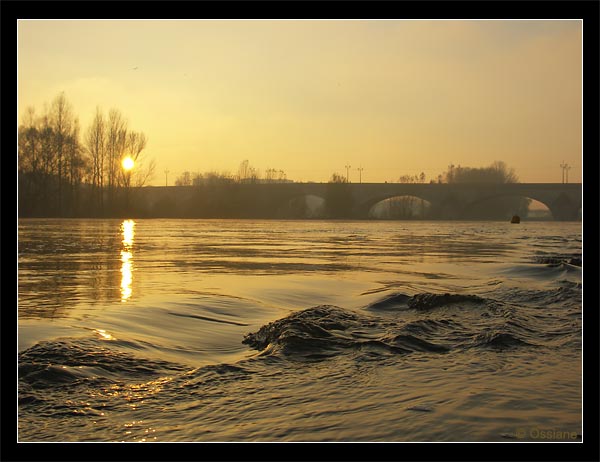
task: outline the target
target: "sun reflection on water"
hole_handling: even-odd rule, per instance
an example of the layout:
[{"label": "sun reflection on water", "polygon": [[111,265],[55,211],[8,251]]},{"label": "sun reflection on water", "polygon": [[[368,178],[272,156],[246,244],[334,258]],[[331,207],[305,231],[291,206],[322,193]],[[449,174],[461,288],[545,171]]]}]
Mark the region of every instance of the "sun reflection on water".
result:
[{"label": "sun reflection on water", "polygon": [[132,251],[134,236],[134,228],[135,222],[132,220],[126,220],[121,224],[121,228],[123,236],[122,245],[123,243],[123,248],[120,253],[122,265],[120,270],[122,275],[121,280],[121,301],[125,302],[132,296],[132,282],[133,260],[133,255]]},{"label": "sun reflection on water", "polygon": [[124,220],[121,225],[121,229],[123,234],[123,238],[122,243],[126,248],[130,248],[133,244],[134,232],[134,228],[135,222],[132,220]]},{"label": "sun reflection on water", "polygon": [[114,337],[104,329],[94,329],[94,332],[99,335],[102,339],[107,340],[115,340],[115,337]]}]

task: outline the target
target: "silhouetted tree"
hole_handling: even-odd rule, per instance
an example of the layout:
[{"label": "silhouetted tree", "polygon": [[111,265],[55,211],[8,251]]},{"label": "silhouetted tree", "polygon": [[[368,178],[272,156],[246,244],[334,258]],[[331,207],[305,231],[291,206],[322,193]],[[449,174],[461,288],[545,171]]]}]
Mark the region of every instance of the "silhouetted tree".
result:
[{"label": "silhouetted tree", "polygon": [[137,163],[133,175],[135,185],[142,185],[151,177],[155,165],[154,160],[145,165],[142,153],[148,141],[144,133],[128,132],[125,120],[117,109],[112,109],[107,120],[98,107],[94,118],[85,133],[83,146],[80,141],[80,129],[78,120],[64,94],[60,93],[44,111],[41,116],[37,116],[33,107],[27,108],[18,131],[18,156],[19,216],[64,216],[97,215],[102,212],[105,186],[109,185],[109,192],[112,199],[117,188],[130,187],[130,175],[125,175],[121,167],[121,161],[126,151]]},{"label": "silhouetted tree", "polygon": [[513,168],[508,168],[503,161],[494,161],[489,167],[475,168],[465,167],[450,165],[448,170],[445,174],[445,182],[450,183],[518,183],[518,178]]},{"label": "silhouetted tree", "polygon": [[240,165],[238,170],[238,174],[237,178],[239,183],[257,183],[260,177],[260,172],[250,165],[248,160],[244,160]]},{"label": "silhouetted tree", "polygon": [[106,148],[106,129],[104,117],[99,107],[97,107],[94,118],[85,135],[85,144],[91,164],[91,178],[92,196],[91,200],[94,208],[103,212],[104,178],[104,171]]},{"label": "silhouetted tree", "polygon": [[66,171],[65,164],[66,148],[70,137],[74,136],[72,132],[74,123],[74,118],[71,105],[66,98],[63,91],[52,102],[50,117],[51,126],[53,131],[53,139],[54,149],[57,165],[57,176],[58,188],[57,195],[58,211],[61,215],[63,208],[63,184]]},{"label": "silhouetted tree", "polygon": [[34,107],[28,107],[25,113],[24,120],[18,131],[18,159],[19,193],[19,209],[29,214],[35,210],[35,205],[40,198],[46,195],[47,181],[45,177],[51,173],[46,171],[47,164],[44,159],[42,145],[42,130],[41,121],[37,119]]},{"label": "silhouetted tree", "polygon": [[74,208],[77,204],[78,188],[85,174],[85,164],[81,147],[79,143],[79,125],[65,96],[62,92],[53,101],[50,107],[46,106],[42,116],[37,118],[33,107],[27,108],[23,121],[18,131],[19,212],[28,215],[70,215],[74,213]]},{"label": "silhouetted tree", "polygon": [[[495,161],[489,167],[475,168],[465,167],[450,165],[448,171],[444,174],[445,182],[450,183],[468,183],[495,184],[518,183],[518,178],[513,168],[509,168],[503,161]],[[472,205],[468,211],[466,218],[478,219],[506,219],[516,214],[526,218],[531,199],[520,197],[496,197]]]},{"label": "silhouetted tree", "polygon": [[[397,219],[425,218],[425,204],[423,200],[413,196],[401,196],[399,197],[394,197],[386,200],[387,207],[381,207],[385,214],[384,218]],[[399,183],[424,183],[426,179],[426,173],[422,172],[418,175],[408,175],[408,174],[400,176],[398,180]]]},{"label": "silhouetted tree", "polygon": [[80,186],[88,170],[86,165],[85,152],[79,141],[79,132],[80,132],[78,119],[75,119],[70,133],[65,142],[65,161],[66,181],[68,188],[68,193],[66,197],[67,201],[67,207],[68,215],[74,216],[78,213],[80,205]]},{"label": "silhouetted tree", "polygon": [[132,131],[128,133],[128,137],[126,149],[126,153],[134,160],[135,164],[133,171],[134,185],[138,187],[143,186],[154,173],[155,164],[153,160],[150,161],[148,165],[146,165],[144,156],[141,152],[146,148],[147,142],[147,136],[142,132],[138,132]]},{"label": "silhouetted tree", "polygon": [[184,171],[175,181],[175,185],[178,186],[191,186],[192,184],[192,177],[190,172],[188,171]]},{"label": "silhouetted tree", "polygon": [[331,177],[329,181],[329,183],[348,183],[348,181],[347,177],[340,174],[336,172],[334,172]]}]

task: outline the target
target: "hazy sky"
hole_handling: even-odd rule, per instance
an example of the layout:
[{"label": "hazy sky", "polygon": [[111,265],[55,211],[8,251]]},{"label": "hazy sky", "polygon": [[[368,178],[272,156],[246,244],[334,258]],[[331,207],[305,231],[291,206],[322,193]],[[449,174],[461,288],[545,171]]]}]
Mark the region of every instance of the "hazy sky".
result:
[{"label": "hazy sky", "polygon": [[581,21],[192,21],[76,21],[25,20],[18,24],[18,97],[20,121],[26,107],[33,105],[38,112],[63,90],[86,131],[97,105],[107,113],[113,106],[125,114],[131,128],[148,136],[146,156],[155,159],[158,165],[152,184],[164,184],[167,168],[170,185],[183,170],[235,172],[244,158],[263,173],[267,168],[283,169],[295,181],[327,181],[334,171],[346,175],[345,165],[351,165],[350,181],[358,182],[357,167],[362,166],[362,182],[396,181],[401,175],[425,172],[428,180],[445,171],[450,163],[479,168],[501,159],[514,169],[522,182],[561,182],[561,161],[570,164],[569,182],[581,182],[582,155],[581,46]]}]

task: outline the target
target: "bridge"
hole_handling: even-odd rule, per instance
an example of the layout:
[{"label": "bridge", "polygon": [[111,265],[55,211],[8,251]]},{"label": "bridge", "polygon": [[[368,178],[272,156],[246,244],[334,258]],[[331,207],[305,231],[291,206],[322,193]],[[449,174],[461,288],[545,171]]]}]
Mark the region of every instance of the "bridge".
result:
[{"label": "bridge", "polygon": [[285,216],[283,210],[309,196],[321,198],[331,211],[337,209],[339,218],[368,219],[373,206],[383,200],[399,196],[411,196],[429,202],[429,217],[435,219],[463,219],[472,208],[493,199],[505,197],[517,197],[534,199],[548,207],[554,220],[579,220],[582,203],[582,183],[529,183],[483,184],[479,183],[445,184],[432,183],[416,184],[390,183],[230,183],[211,185],[159,187],[144,187],[134,191],[139,203],[144,202],[147,210],[155,210],[163,206],[168,216],[177,216],[253,218],[276,218]]}]

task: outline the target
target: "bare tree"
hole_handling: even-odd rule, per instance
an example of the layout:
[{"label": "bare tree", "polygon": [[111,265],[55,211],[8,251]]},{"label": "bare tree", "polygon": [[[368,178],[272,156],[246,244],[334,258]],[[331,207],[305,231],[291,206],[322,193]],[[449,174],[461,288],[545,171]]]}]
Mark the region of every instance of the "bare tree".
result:
[{"label": "bare tree", "polygon": [[246,158],[246,160],[242,161],[238,169],[238,180],[239,182],[243,182],[247,180],[249,178],[250,174],[250,169],[249,162]]},{"label": "bare tree", "polygon": [[[143,153],[148,141],[144,133],[128,131],[126,120],[117,109],[111,109],[106,119],[101,110],[97,108],[92,122],[85,132],[82,146],[79,122],[64,94],[60,93],[49,105],[45,104],[43,114],[38,118],[33,107],[27,108],[18,131],[18,151],[19,213],[24,210],[24,216],[51,215],[76,215],[80,212],[79,201],[82,194],[81,185],[87,183],[92,214],[103,207],[104,189],[108,189],[111,205],[115,205],[115,191],[122,186],[130,186],[130,181],[134,176],[136,185],[143,185],[153,176],[156,164],[154,160],[146,162]],[[126,154],[130,155],[136,164],[133,176],[125,175],[120,163]]]},{"label": "bare tree", "polygon": [[276,170],[272,168],[268,168],[265,172],[265,179],[267,182],[271,182],[275,180],[275,178]]},{"label": "bare tree", "polygon": [[156,167],[156,163],[155,159],[151,159],[147,165],[143,163],[135,169],[134,186],[137,187],[141,187],[143,186],[154,177]]},{"label": "bare tree", "polygon": [[18,176],[19,198],[18,196],[19,209],[29,213],[35,209],[35,205],[43,195],[43,187],[45,183],[42,170],[43,166],[42,162],[41,139],[39,122],[35,115],[35,110],[32,106],[26,109],[23,121],[18,130]]},{"label": "bare tree", "polygon": [[115,188],[119,185],[119,181],[121,177],[120,170],[120,162],[126,149],[127,135],[127,123],[121,114],[119,110],[113,108],[109,111],[107,127],[106,147],[107,159],[107,178],[109,194],[112,198]]},{"label": "bare tree", "polygon": [[243,160],[238,169],[238,177],[237,175],[238,182],[243,183],[249,182],[252,183],[258,182],[260,176],[260,172],[256,169],[250,165],[248,160]]},{"label": "bare tree", "polygon": [[137,162],[141,152],[145,149],[147,144],[147,140],[146,135],[142,132],[137,132],[131,131],[128,135],[128,146],[127,144],[128,151],[133,160]]},{"label": "bare tree", "polygon": [[19,172],[25,173],[26,172],[34,175],[41,169],[41,157],[39,125],[35,115],[35,109],[29,106],[26,110],[23,122],[18,131],[18,166]]},{"label": "bare tree", "polygon": [[57,166],[58,196],[57,195],[59,214],[62,209],[63,195],[63,181],[65,173],[65,146],[72,130],[73,118],[72,108],[62,91],[54,100],[51,107],[51,114],[50,119],[54,137],[54,150],[56,154]]},{"label": "bare tree", "polygon": [[79,188],[85,173],[85,167],[84,150],[79,141],[80,133],[79,119],[75,118],[72,125],[72,129],[68,136],[65,146],[66,164],[66,169],[68,184],[68,209],[72,215],[79,209]]},{"label": "bare tree", "polygon": [[336,172],[334,172],[331,177],[329,181],[329,183],[348,183],[348,181],[347,177],[340,174]]},{"label": "bare tree", "polygon": [[93,194],[93,200],[96,206],[102,209],[103,205],[104,177],[104,168],[106,149],[106,124],[102,112],[97,106],[94,118],[86,133],[85,140],[85,145],[91,161],[91,178]]},{"label": "bare tree", "polygon": [[188,171],[184,171],[175,181],[175,185],[178,186],[188,186],[192,185],[192,180],[191,173]]}]

